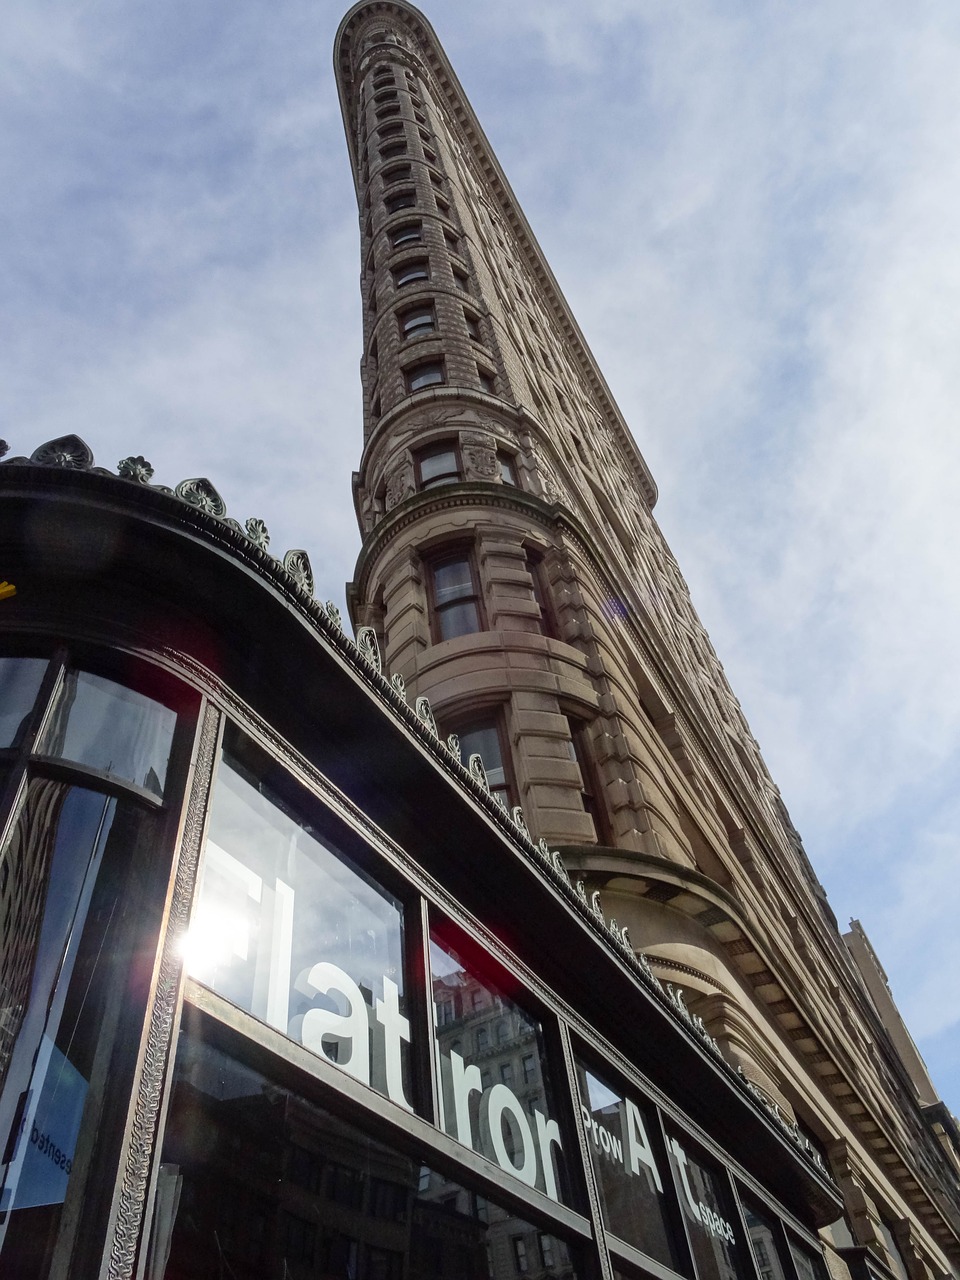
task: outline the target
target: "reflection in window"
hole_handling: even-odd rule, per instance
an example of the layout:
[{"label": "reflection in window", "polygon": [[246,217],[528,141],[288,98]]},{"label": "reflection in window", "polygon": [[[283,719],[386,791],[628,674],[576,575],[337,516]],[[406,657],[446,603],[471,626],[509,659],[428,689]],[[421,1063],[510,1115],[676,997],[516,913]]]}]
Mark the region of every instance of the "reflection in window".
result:
[{"label": "reflection in window", "polygon": [[434,609],[440,640],[446,640],[481,631],[478,599],[469,556],[462,555],[436,563],[432,567]]},{"label": "reflection in window", "polygon": [[[825,1280],[826,1271],[822,1257],[812,1252],[791,1239],[789,1243],[790,1252],[800,1280]],[[897,1248],[896,1259],[898,1265],[897,1269],[903,1280],[907,1280],[908,1273],[901,1254]]]},{"label": "reflection in window", "polygon": [[[543,1093],[547,1085],[539,1025],[455,950],[448,939],[435,929],[431,934],[430,951],[434,1001],[454,1004],[459,1016],[437,1030],[443,1108],[443,1128],[462,1143],[478,1151],[529,1186],[534,1186],[554,1199],[560,1199],[557,1171],[563,1161],[559,1127],[549,1116],[549,1105],[528,1112],[526,1102],[533,1092]],[[513,1034],[490,1052],[490,1027],[502,1013],[508,1013]],[[517,1054],[533,1058],[539,1069],[530,1080],[516,1081],[511,1060]],[[496,1083],[487,1087],[475,1059],[482,1053]],[[471,997],[476,990],[484,992],[483,1008],[476,1012]],[[471,1038],[462,1034],[465,1028],[474,1028],[476,1053],[470,1052]]]},{"label": "reflection in window", "polygon": [[[147,856],[159,870],[158,847],[149,814],[112,797],[45,779],[31,781],[15,827],[0,857],[0,1130],[6,1149],[0,1176],[0,1275],[44,1280],[58,1259],[72,1258],[78,1274],[88,1272],[87,1246],[94,1247],[99,1224],[95,1189],[113,1180],[121,1134],[115,1120],[123,1114],[139,1036],[128,1034],[131,1015],[138,1026],[143,1016],[137,959],[144,959],[143,938],[158,928],[162,889],[151,896]],[[138,910],[123,910],[129,880],[135,882],[143,901]],[[154,838],[138,840],[141,824]],[[137,991],[138,1008],[131,1014],[130,997]]]},{"label": "reflection in window", "polygon": [[[743,1210],[751,1247],[761,1280],[787,1280],[779,1257],[773,1223],[747,1203],[743,1203]],[[801,1280],[813,1280],[813,1277],[804,1277],[801,1271]]]},{"label": "reflection in window", "polygon": [[[189,1035],[181,1035],[169,1116],[161,1158],[149,1253],[153,1280],[191,1280],[198,1276],[281,1276],[320,1275],[341,1280],[395,1280],[455,1277],[459,1280],[513,1280],[517,1270],[511,1239],[527,1240],[530,1257],[539,1238],[544,1276],[576,1280],[568,1245],[555,1236],[538,1236],[534,1226],[421,1162],[372,1139],[303,1096]],[[337,1172],[327,1168],[316,1191],[291,1185],[279,1175],[288,1164],[290,1148],[304,1144],[317,1152],[337,1152]],[[350,1204],[330,1195],[331,1179],[350,1187]]]},{"label": "reflection in window", "polygon": [[744,1273],[740,1263],[735,1233],[732,1224],[733,1216],[727,1202],[721,1175],[690,1154],[676,1138],[670,1138],[668,1145],[682,1210],[688,1225],[688,1232],[698,1277],[702,1280],[740,1280]]},{"label": "reflection in window", "polygon": [[163,793],[176,719],[174,712],[154,700],[114,682],[86,672],[68,672],[57,696],[53,712],[43,734],[39,753],[68,760],[136,784],[158,796]]},{"label": "reflection in window", "polygon": [[[460,480],[460,469],[458,452],[455,444],[443,443],[420,451],[417,456],[417,460],[420,490]],[[407,316],[404,320],[406,332]],[[413,313],[412,319],[419,313]]]},{"label": "reflection in window", "polygon": [[236,753],[226,752],[221,762],[214,792],[197,901],[187,949],[187,969],[197,980],[406,1107],[409,1036],[403,985],[401,905],[353,867],[326,837],[312,828],[263,785]]},{"label": "reflection in window", "polygon": [[471,755],[478,754],[481,758],[491,793],[500,798],[509,807],[511,800],[497,719],[492,716],[462,727],[458,732],[462,764],[468,766]]},{"label": "reflection in window", "polygon": [[675,1270],[681,1269],[667,1221],[661,1165],[651,1141],[657,1127],[648,1109],[610,1086],[582,1064],[577,1063],[577,1074],[582,1121],[601,1198],[604,1221],[610,1231],[644,1253]]},{"label": "reflection in window", "polygon": [[23,728],[36,700],[47,664],[45,660],[40,659],[0,657],[0,748],[9,748],[19,744]]}]

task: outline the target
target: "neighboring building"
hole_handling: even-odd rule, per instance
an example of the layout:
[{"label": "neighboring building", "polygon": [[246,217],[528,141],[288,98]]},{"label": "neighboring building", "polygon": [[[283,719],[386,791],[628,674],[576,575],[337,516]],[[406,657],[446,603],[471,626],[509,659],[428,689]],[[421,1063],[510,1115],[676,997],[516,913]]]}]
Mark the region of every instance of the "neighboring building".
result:
[{"label": "neighboring building", "polygon": [[142,456],[105,471],[75,435],[0,464],[0,575],[6,584],[0,609],[0,1276],[23,1280],[306,1280],[868,1280],[939,1280],[960,1266],[957,1127],[931,1086],[861,929],[844,944],[649,511],[656,491],[431,30],[411,6],[372,0],[349,13],[337,38],[337,68],[363,212],[365,447],[356,493],[365,542],[351,595],[357,638],[349,639],[333,606],[318,605],[305,552],[273,558],[262,520],[233,520],[208,479],[158,486]]}]

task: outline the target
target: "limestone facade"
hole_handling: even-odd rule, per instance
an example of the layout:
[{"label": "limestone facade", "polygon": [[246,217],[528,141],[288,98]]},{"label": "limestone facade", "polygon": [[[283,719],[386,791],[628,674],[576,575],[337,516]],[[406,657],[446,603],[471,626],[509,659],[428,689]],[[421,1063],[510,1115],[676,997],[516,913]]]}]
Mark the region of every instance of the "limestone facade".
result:
[{"label": "limestone facade", "polygon": [[336,69],[359,204],[362,263],[364,443],[354,489],[364,543],[349,594],[353,622],[376,628],[388,673],[402,675],[410,694],[428,696],[441,729],[475,745],[505,803],[521,806],[531,834],[560,849],[567,870],[620,922],[660,976],[674,984],[754,1086],[823,1152],[844,1195],[847,1219],[821,1233],[833,1276],[859,1276],[866,1262],[880,1274],[926,1280],[960,1269],[960,1167],[956,1127],[919,1064],[903,1054],[904,1034],[884,1001],[875,999],[837,924],[654,516],[654,483],[434,33],[420,13],[405,3],[370,2],[351,9],[337,38]]}]

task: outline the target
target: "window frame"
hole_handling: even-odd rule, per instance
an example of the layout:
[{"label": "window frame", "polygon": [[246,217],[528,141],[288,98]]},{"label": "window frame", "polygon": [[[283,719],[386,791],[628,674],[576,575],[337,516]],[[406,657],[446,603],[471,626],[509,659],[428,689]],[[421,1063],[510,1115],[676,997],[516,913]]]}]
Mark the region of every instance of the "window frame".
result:
[{"label": "window frame", "polygon": [[428,359],[419,361],[404,368],[404,377],[407,393],[411,395],[424,391],[436,386],[442,386],[447,384],[445,361],[441,355]]},{"label": "window frame", "polygon": [[[481,583],[477,572],[473,548],[463,543],[458,547],[446,548],[426,560],[427,576],[428,611],[433,642],[440,643],[467,635],[479,634],[487,629],[483,607]],[[441,604],[437,597],[436,572],[451,564],[466,564],[468,571],[469,589],[452,599]],[[463,604],[473,605],[476,626],[449,636],[444,634],[443,616]]]}]

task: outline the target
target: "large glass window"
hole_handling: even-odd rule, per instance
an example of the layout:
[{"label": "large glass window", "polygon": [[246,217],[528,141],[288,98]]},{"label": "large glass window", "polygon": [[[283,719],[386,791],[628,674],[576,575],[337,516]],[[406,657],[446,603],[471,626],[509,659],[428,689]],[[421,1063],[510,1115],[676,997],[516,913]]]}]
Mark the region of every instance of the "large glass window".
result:
[{"label": "large glass window", "polygon": [[26,721],[33,708],[47,665],[43,659],[0,657],[0,748],[8,748],[18,745]]},{"label": "large glass window", "polygon": [[160,1168],[147,1268],[152,1280],[193,1280],[200,1276],[256,1280],[321,1276],[329,1280],[515,1280],[518,1240],[533,1273],[558,1280],[576,1280],[568,1245],[416,1158],[378,1142],[310,1100],[191,1035],[182,1035]]},{"label": "large glass window", "polygon": [[0,1240],[0,1275],[36,1280],[76,1267],[76,1273],[93,1274],[88,1254],[99,1246],[106,1208],[101,1193],[112,1186],[151,965],[143,940],[157,935],[166,869],[158,855],[154,816],[113,797],[47,779],[34,779],[29,785],[10,839],[0,854]]},{"label": "large glass window", "polygon": [[[761,1280],[787,1280],[780,1256],[777,1243],[777,1228],[769,1218],[751,1205],[744,1203],[743,1210],[751,1247],[759,1274]],[[813,1280],[813,1277],[803,1277],[803,1280]]]},{"label": "large glass window", "polygon": [[40,753],[77,763],[133,783],[159,796],[163,794],[176,720],[175,712],[151,698],[102,677],[80,671],[66,672],[38,749]]},{"label": "large glass window", "polygon": [[245,1010],[293,1038],[403,1106],[410,1106],[407,1078],[410,1034],[404,988],[401,904],[351,863],[327,836],[287,804],[261,780],[267,764],[237,735],[221,760],[214,791],[195,914],[189,933],[187,963],[190,974]]},{"label": "large glass window", "polygon": [[667,1141],[682,1211],[688,1226],[688,1234],[699,1280],[742,1280],[745,1274],[740,1260],[736,1235],[733,1225],[733,1215],[722,1175],[695,1155],[674,1136]]},{"label": "large glass window", "polygon": [[436,563],[432,567],[433,600],[437,628],[440,640],[446,640],[481,630],[478,598],[469,555],[459,555]]},{"label": "large glass window", "polygon": [[477,954],[464,959],[464,945],[449,925],[437,925],[431,933],[430,950],[434,1004],[445,1011],[437,1016],[437,1040],[442,1099],[442,1125],[447,1132],[529,1186],[536,1187],[554,1199],[561,1199],[562,1150],[559,1126],[550,1116],[550,1086],[538,1022],[507,996],[485,972]]},{"label": "large glass window", "polygon": [[659,1153],[656,1118],[648,1107],[633,1100],[578,1061],[577,1068],[581,1123],[586,1136],[608,1230],[642,1252],[675,1270],[686,1270],[678,1256],[668,1222],[666,1197],[670,1189],[665,1194],[663,1158]]}]

